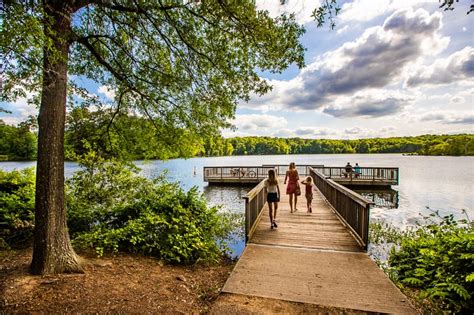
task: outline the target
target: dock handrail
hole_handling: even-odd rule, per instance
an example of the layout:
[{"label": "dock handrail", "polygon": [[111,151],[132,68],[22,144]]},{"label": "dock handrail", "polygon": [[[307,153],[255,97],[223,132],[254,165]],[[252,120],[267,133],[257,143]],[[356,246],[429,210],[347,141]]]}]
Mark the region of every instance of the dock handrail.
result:
[{"label": "dock handrail", "polygon": [[[314,164],[308,165],[306,164],[302,165],[296,164],[296,168],[300,176],[309,176],[310,174],[310,168],[321,168],[325,166],[323,165],[312,165]],[[277,170],[277,174],[284,175],[288,169],[289,165],[287,164],[265,164],[261,166],[268,167],[273,167]]]},{"label": "dock handrail", "polygon": [[267,178],[269,169],[274,169],[270,166],[250,166],[240,165],[238,166],[221,166],[203,167],[203,177],[204,181],[208,181],[210,179],[248,179],[255,180],[254,182]]},{"label": "dock handrail", "polygon": [[356,170],[353,166],[351,173],[347,173],[345,167],[317,166],[313,168],[319,171],[325,176],[329,178],[345,178],[350,181],[357,180],[385,181],[389,181],[396,185],[400,184],[399,183],[399,168],[393,167],[359,167],[356,174]]},{"label": "dock handrail", "polygon": [[245,232],[246,242],[250,239],[256,228],[258,224],[262,210],[266,202],[266,198],[265,179],[264,179],[243,197],[245,200]]},{"label": "dock handrail", "polygon": [[367,250],[368,242],[368,237],[370,206],[374,204],[373,202],[368,200],[359,194],[337,183],[326,176],[317,169],[311,168],[310,171],[310,175],[312,178],[315,185],[323,195],[338,215],[339,217],[346,225],[352,233],[355,238],[365,250]]}]

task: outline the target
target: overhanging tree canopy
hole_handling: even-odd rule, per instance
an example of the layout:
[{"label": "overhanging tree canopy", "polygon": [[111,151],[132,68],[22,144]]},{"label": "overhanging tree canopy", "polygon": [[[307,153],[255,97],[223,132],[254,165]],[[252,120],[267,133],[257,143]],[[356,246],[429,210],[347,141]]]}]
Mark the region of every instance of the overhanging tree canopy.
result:
[{"label": "overhanging tree canopy", "polygon": [[[265,12],[257,12],[253,0],[166,1],[162,0],[149,1],[139,0],[77,0],[61,1],[46,0],[42,1],[6,1],[2,10],[4,24],[1,39],[2,52],[5,57],[2,100],[11,100],[30,91],[40,91],[40,101],[35,220],[35,238],[31,272],[38,274],[79,271],[80,266],[70,244],[66,225],[64,203],[64,126],[68,81],[71,75],[82,76],[111,87],[115,91],[116,109],[133,110],[151,119],[157,128],[168,135],[186,132],[190,137],[212,133],[227,125],[227,119],[233,117],[237,100],[248,99],[251,93],[265,93],[270,87],[256,74],[256,69],[275,72],[282,71],[292,63],[303,66],[303,48],[298,41],[304,30],[289,15],[273,19]],[[180,143],[166,143],[171,146]]]}]

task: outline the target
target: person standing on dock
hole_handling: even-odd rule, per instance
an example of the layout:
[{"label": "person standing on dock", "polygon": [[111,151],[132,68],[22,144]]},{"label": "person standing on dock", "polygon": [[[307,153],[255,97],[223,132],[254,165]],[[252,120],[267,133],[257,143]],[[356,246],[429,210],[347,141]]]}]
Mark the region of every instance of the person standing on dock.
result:
[{"label": "person standing on dock", "polygon": [[[297,196],[301,193],[298,180],[299,180],[299,176],[294,162],[291,162],[285,176],[284,184],[286,184],[288,179],[288,184],[286,189],[286,193],[289,195],[290,211],[292,213],[297,211],[296,205],[297,203]],[[294,204],[293,202],[294,199]]]},{"label": "person standing on dock", "polygon": [[355,163],[354,171],[355,173],[355,178],[358,178],[359,177],[361,173],[361,169],[359,165],[357,164],[359,163]]},{"label": "person standing on dock", "polygon": [[276,222],[276,218],[278,206],[278,203],[280,199],[280,191],[277,178],[275,174],[275,170],[271,169],[268,172],[268,177],[265,181],[265,186],[267,193],[267,200],[268,204],[270,221],[271,225],[271,229],[278,227]]},{"label": "person standing on dock", "polygon": [[312,213],[312,202],[313,198],[312,183],[312,179],[309,175],[305,180],[301,181],[303,182],[301,183],[305,185],[305,195],[307,202],[307,211],[308,213]]}]

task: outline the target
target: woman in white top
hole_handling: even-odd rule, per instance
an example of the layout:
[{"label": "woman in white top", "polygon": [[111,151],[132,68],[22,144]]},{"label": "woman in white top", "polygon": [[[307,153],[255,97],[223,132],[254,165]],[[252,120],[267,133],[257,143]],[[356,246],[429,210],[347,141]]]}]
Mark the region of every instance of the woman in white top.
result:
[{"label": "woman in white top", "polygon": [[271,229],[278,227],[275,221],[278,207],[278,203],[280,198],[280,192],[278,184],[278,180],[275,173],[275,170],[272,169],[268,171],[268,177],[265,181],[265,187],[267,191],[267,199],[269,210],[269,214],[271,226]]}]

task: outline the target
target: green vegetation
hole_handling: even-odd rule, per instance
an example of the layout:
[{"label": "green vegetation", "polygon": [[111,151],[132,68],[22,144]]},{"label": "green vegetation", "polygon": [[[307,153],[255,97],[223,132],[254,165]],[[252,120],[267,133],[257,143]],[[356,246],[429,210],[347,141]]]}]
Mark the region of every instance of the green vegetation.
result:
[{"label": "green vegetation", "polygon": [[20,246],[27,245],[33,235],[35,188],[35,180],[34,171],[31,167],[20,171],[7,172],[0,169],[0,249],[13,244]]},{"label": "green vegetation", "polygon": [[344,153],[414,153],[424,155],[474,155],[474,135],[461,134],[463,135],[427,135],[411,137],[376,138],[351,140],[310,139],[292,138],[250,137],[240,137],[224,139],[221,150],[214,148],[215,151],[224,153],[224,148],[229,152],[229,146],[234,155],[288,154],[321,154]]},{"label": "green vegetation", "polygon": [[0,95],[1,101],[12,101],[22,96],[41,95],[39,102],[36,202],[35,213],[37,222],[31,272],[40,275],[79,271],[82,269],[71,246],[66,225],[66,215],[64,201],[64,129],[67,98],[82,98],[85,103],[95,98],[69,80],[88,79],[112,91],[114,112],[132,113],[150,119],[155,128],[159,146],[171,149],[189,144],[191,150],[195,143],[184,141],[177,146],[179,140],[216,136],[220,129],[229,126],[228,120],[233,118],[238,100],[248,100],[252,94],[263,95],[271,89],[269,83],[258,75],[259,71],[282,72],[292,64],[302,68],[304,64],[304,48],[299,41],[305,29],[297,23],[294,15],[282,15],[273,19],[267,11],[258,11],[254,0],[228,1],[72,1],[34,0],[30,1],[7,1],[2,8],[3,27],[1,39],[1,47],[7,47],[2,70],[4,82]]},{"label": "green vegetation", "polygon": [[[125,251],[145,254],[160,258],[170,263],[217,262],[225,249],[225,240],[238,224],[240,217],[223,212],[216,207],[207,207],[205,198],[194,188],[187,192],[182,191],[178,183],[167,182],[163,176],[152,180],[138,176],[136,167],[113,160],[105,160],[91,150],[87,155],[73,157],[80,162],[81,168],[67,183],[67,200],[68,226],[73,243],[78,248],[94,248],[100,256],[106,251]],[[34,211],[34,175],[31,168],[21,171],[6,172],[0,171],[0,221],[2,225],[0,232],[0,243],[4,246],[18,246],[30,242],[33,235]]]},{"label": "green vegetation", "polygon": [[[309,139],[293,138],[253,137],[245,137],[223,138],[219,136],[212,136],[200,138],[195,135],[184,133],[179,136],[170,136],[166,138],[167,145],[163,145],[164,138],[156,138],[159,133],[150,121],[144,118],[132,117],[125,115],[117,115],[111,123],[112,111],[103,111],[91,112],[86,108],[78,108],[69,113],[66,137],[66,147],[81,155],[86,152],[82,139],[87,139],[91,144],[93,149],[107,156],[124,157],[131,159],[156,159],[201,156],[258,155],[281,154],[327,154],[350,153],[408,153],[424,155],[474,155],[474,135],[463,134],[459,135],[427,135],[412,137],[377,138],[353,140]],[[172,142],[181,144],[172,147]]]},{"label": "green vegetation", "polygon": [[6,125],[1,119],[0,122],[0,156],[2,156],[0,160],[32,160],[36,159],[37,149],[37,136],[31,130],[33,126],[30,120],[21,123],[17,126]]},{"label": "green vegetation", "polygon": [[[100,109],[96,111],[91,111],[86,107],[77,107],[70,111],[67,118],[66,133],[66,149],[79,155],[87,153],[90,147],[103,156],[130,160],[145,159],[163,159],[200,156],[256,155],[279,154],[327,154],[350,153],[403,153],[428,155],[474,156],[474,135],[470,134],[450,135],[427,135],[411,137],[373,138],[369,139],[347,140],[256,137],[245,137],[223,138],[219,136],[199,137],[195,134],[184,132],[179,135],[171,134],[164,136],[165,132],[156,129],[151,120],[142,117],[131,116],[120,113],[116,114],[112,110]],[[30,160],[35,158],[36,150],[36,135],[29,131],[31,123],[25,122],[16,127],[0,124],[0,133],[6,134],[0,144],[0,155],[8,155],[10,160]],[[171,145],[177,142],[181,145]]]},{"label": "green vegetation", "polygon": [[467,313],[474,308],[474,223],[468,219],[455,221],[452,214],[441,218],[438,212],[433,212],[430,217],[424,217],[426,224],[422,225],[417,228],[406,231],[402,231],[379,224],[371,225],[371,241],[376,244],[392,244],[388,261],[381,263],[383,268],[394,281],[401,287],[405,289],[411,289],[411,294],[426,308],[428,312],[439,313],[447,311],[458,313]]}]

